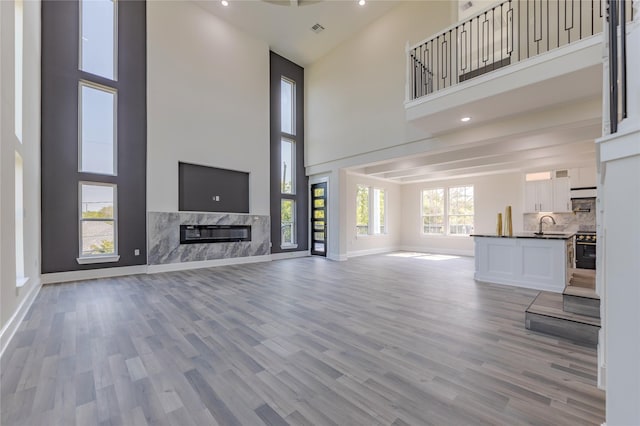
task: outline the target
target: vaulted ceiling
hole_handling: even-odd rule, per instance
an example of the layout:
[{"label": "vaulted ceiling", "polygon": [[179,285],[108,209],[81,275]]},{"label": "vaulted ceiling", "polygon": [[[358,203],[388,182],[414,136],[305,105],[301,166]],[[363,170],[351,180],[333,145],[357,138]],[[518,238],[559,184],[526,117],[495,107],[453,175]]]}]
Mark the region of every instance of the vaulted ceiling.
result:
[{"label": "vaulted ceiling", "polygon": [[[355,0],[228,0],[229,6],[223,6],[219,0],[209,0],[195,2],[203,8],[251,35],[267,42],[271,50],[304,67],[319,59],[341,43],[398,5],[400,1],[369,0],[362,6]],[[319,23],[325,29],[317,33],[311,27]]]}]

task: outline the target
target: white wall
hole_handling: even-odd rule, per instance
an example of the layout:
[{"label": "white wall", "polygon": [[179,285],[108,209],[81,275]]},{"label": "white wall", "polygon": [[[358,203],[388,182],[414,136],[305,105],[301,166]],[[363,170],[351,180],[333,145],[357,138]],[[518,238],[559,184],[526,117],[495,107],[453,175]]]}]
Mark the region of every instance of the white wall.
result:
[{"label": "white wall", "polygon": [[421,191],[426,189],[474,184],[474,210],[475,215],[474,232],[479,233],[496,233],[497,213],[504,214],[506,205],[512,205],[513,232],[523,232],[523,178],[521,173],[511,173],[479,177],[420,183],[402,186],[402,221],[401,242],[403,249],[410,250],[473,255],[473,238],[457,236],[426,236],[422,234],[421,209]]},{"label": "white wall", "polygon": [[[397,250],[400,244],[401,230],[400,224],[402,207],[401,186],[398,184],[357,174],[346,174],[346,203],[345,207],[346,217],[347,257],[388,251]],[[356,232],[356,211],[357,205],[356,196],[358,184],[386,190],[386,222],[387,232],[383,235],[358,236]]]},{"label": "white wall", "polygon": [[252,38],[191,2],[181,1],[153,1],[147,3],[148,131],[148,211],[172,212],[178,210],[178,161],[250,172],[250,212],[269,216],[269,48],[265,42]]},{"label": "white wall", "polygon": [[311,166],[408,142],[404,104],[406,73],[405,42],[415,43],[453,23],[452,13],[456,12],[456,3],[440,1],[404,2],[306,69],[306,136],[305,166]]},{"label": "white wall", "polygon": [[[23,8],[23,121],[23,131],[22,144],[15,135],[14,32],[14,1],[1,1],[0,6],[0,92],[1,96],[0,119],[0,194],[1,198],[0,219],[0,251],[1,255],[0,276],[0,323],[2,327],[0,334],[0,350],[4,348],[8,339],[18,324],[16,318],[25,313],[25,308],[35,295],[40,286],[40,50],[40,14],[41,6],[39,1],[25,1]],[[15,214],[15,152],[19,153],[23,159],[24,229],[24,275],[29,278],[22,288],[16,287]]]}]

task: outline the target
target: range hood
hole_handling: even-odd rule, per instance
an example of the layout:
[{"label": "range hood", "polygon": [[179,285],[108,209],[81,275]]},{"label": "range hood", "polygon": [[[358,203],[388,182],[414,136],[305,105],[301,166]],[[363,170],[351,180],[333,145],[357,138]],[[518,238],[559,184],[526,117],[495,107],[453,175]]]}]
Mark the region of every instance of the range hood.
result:
[{"label": "range hood", "polygon": [[578,188],[570,188],[570,199],[576,199],[595,198],[597,194],[596,187],[582,187]]}]

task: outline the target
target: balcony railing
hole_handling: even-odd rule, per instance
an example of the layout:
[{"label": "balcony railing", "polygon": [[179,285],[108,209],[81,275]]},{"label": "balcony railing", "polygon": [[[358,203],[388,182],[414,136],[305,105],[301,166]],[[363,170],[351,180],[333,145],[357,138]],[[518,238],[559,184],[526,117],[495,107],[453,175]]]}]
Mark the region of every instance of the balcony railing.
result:
[{"label": "balcony railing", "polygon": [[[608,24],[608,58],[609,70],[608,81],[609,91],[608,95],[609,109],[609,133],[617,133],[619,121],[627,118],[627,56],[626,43],[627,35],[626,28],[627,18],[629,14],[628,6],[633,3],[631,1],[617,0],[607,0],[606,20]],[[630,9],[630,20],[633,21],[634,8]]]},{"label": "balcony railing", "polygon": [[[569,44],[601,32],[606,1],[595,0],[506,0],[477,14],[408,49],[408,69],[407,100],[413,100],[452,86],[467,80]],[[621,5],[628,10],[626,17],[634,18],[630,0]]]}]

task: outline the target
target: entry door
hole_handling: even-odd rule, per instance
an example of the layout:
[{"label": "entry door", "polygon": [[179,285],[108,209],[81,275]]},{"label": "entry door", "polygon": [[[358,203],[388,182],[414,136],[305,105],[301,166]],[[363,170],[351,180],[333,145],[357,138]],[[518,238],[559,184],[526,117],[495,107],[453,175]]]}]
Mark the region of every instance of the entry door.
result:
[{"label": "entry door", "polygon": [[327,217],[327,184],[326,182],[311,184],[311,254],[314,255],[326,256],[327,234],[327,225],[326,221]]}]

